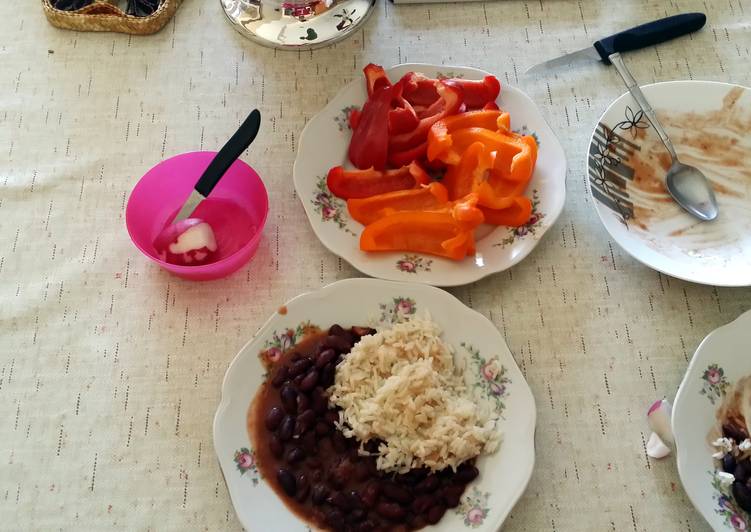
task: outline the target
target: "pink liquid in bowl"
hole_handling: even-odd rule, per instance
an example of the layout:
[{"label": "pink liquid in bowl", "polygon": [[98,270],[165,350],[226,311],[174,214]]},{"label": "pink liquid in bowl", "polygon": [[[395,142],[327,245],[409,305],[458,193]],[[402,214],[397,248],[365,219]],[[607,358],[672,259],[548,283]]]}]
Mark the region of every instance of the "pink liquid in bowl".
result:
[{"label": "pink liquid in bowl", "polygon": [[198,266],[186,266],[170,264],[159,259],[153,241],[168,221],[173,218],[189,195],[193,187],[214,156],[216,152],[193,152],[179,155],[164,161],[153,168],[143,176],[131,193],[126,210],[126,226],[133,242],[147,257],[175,275],[192,280],[210,280],[227,276],[247,263],[257,249],[268,212],[268,198],[266,190],[260,178],[254,170],[242,161],[235,161],[208,198],[200,204],[193,216],[204,220],[211,225],[217,240],[217,255],[214,262]]}]

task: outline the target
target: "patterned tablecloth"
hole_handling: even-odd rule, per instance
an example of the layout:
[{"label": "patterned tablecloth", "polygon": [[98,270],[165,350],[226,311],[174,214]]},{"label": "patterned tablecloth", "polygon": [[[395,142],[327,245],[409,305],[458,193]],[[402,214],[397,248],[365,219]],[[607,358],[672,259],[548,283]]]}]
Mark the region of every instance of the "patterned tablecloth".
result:
[{"label": "patterned tablecloth", "polygon": [[[545,79],[526,79],[521,73],[534,62],[588,45],[594,38],[635,23],[683,11],[707,11],[707,28],[690,38],[628,55],[632,72],[642,83],[685,78],[751,83],[751,3],[747,0],[702,1],[696,0],[515,0],[459,5],[397,6],[382,1],[363,31],[348,41],[315,52],[285,53],[261,48],[242,38],[225,22],[218,1],[187,0],[171,24],[153,37],[74,33],[50,28],[35,2],[0,2],[0,416],[0,530],[239,530],[212,447],[212,421],[225,368],[240,348],[282,302],[302,292],[358,274],[322,246],[314,236],[292,187],[291,168],[302,126],[367,63],[428,62],[481,67],[530,93],[561,140],[568,156],[568,201],[563,215],[532,255],[512,270],[450,292],[491,319],[502,332],[536,396],[538,410],[537,465],[527,491],[506,522],[505,530],[703,530],[708,527],[688,502],[672,460],[652,461],[645,455],[645,408],[653,399],[674,394],[695,346],[706,334],[751,307],[751,290],[690,285],[647,269],[621,251],[604,230],[593,209],[584,171],[587,142],[600,114],[624,89],[615,71],[593,64],[560,71]],[[221,145],[253,105],[266,117],[249,159],[265,180],[272,200],[269,223],[254,262],[227,280],[204,284],[189,283],[165,274],[138,254],[124,230],[124,206],[131,187],[148,167],[171,154]]]}]

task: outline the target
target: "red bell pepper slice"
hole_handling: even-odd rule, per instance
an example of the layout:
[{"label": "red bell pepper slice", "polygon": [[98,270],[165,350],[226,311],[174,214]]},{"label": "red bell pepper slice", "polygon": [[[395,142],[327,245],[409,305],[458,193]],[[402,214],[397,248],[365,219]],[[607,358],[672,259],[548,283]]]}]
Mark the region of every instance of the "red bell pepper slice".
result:
[{"label": "red bell pepper slice", "polygon": [[436,82],[436,90],[438,91],[442,104],[439,111],[432,115],[421,119],[418,125],[413,131],[392,136],[389,141],[389,151],[394,152],[404,151],[415,147],[426,141],[429,130],[434,123],[443,118],[457,113],[462,103],[462,96],[461,89],[440,82]]},{"label": "red bell pepper slice", "polygon": [[379,171],[372,168],[364,170],[345,170],[341,165],[331,168],[327,177],[327,184],[330,191],[336,196],[344,199],[363,198],[394,191],[407,189],[430,182],[429,175],[416,163],[392,170]]},{"label": "red bell pepper slice", "polygon": [[357,127],[359,123],[361,117],[361,113],[360,109],[355,108],[350,111],[348,115],[348,123],[351,130],[354,131]]},{"label": "red bell pepper slice", "polygon": [[483,80],[448,79],[444,81],[447,84],[460,87],[464,94],[464,101],[468,109],[479,109],[491,102],[495,102],[500,92],[501,88],[499,80],[494,76],[485,76]]},{"label": "red bell pepper slice", "polygon": [[405,75],[400,81],[404,84],[404,98],[414,106],[424,107],[428,107],[440,98],[436,86],[436,80],[418,73],[410,72]]},{"label": "red bell pepper slice", "polygon": [[413,148],[402,151],[389,152],[388,159],[389,164],[396,167],[407,165],[414,161],[420,161],[424,160],[427,154],[427,149],[428,143],[426,141]]},{"label": "red bell pepper slice", "polygon": [[379,88],[364,104],[357,127],[353,132],[348,151],[349,158],[353,165],[359,169],[375,168],[377,171],[385,168],[387,159],[389,138],[388,127],[388,116],[391,106],[393,87],[389,86],[384,88]]},{"label": "red bell pepper slice", "polygon": [[387,87],[392,85],[385,71],[381,66],[371,63],[370,62],[363,70],[366,80],[366,84],[368,97],[371,97],[378,89]]},{"label": "red bell pepper slice", "polygon": [[405,101],[407,106],[389,110],[388,121],[389,133],[392,135],[409,132],[415,129],[418,125],[420,120],[411,105]]}]

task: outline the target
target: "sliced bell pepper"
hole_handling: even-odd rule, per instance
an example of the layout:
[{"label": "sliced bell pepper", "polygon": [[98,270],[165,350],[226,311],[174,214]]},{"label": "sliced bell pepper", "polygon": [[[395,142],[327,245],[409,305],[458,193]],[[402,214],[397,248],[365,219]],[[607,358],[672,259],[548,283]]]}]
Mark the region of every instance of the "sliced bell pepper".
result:
[{"label": "sliced bell pepper", "polygon": [[330,191],[336,196],[344,199],[363,198],[398,190],[409,189],[421,184],[427,184],[431,181],[427,173],[416,162],[398,169],[381,171],[372,168],[365,170],[345,170],[341,165],[331,168],[327,177],[327,184]]},{"label": "sliced bell pepper", "polygon": [[410,72],[403,76],[401,80],[404,85],[404,96],[413,106],[428,107],[440,98],[436,86],[437,79],[429,78],[420,73]]},{"label": "sliced bell pepper", "polygon": [[384,69],[379,65],[369,63],[363,70],[365,77],[368,97],[370,97],[380,88],[384,88],[392,85]]},{"label": "sliced bell pepper", "polygon": [[347,204],[350,215],[358,222],[367,225],[386,215],[402,211],[435,210],[446,206],[448,202],[448,194],[445,187],[441,183],[433,182],[428,185],[412,189],[396,191],[360,199],[348,199]]},{"label": "sliced bell pepper", "polygon": [[357,127],[353,132],[348,151],[349,159],[355,167],[362,170],[370,168],[381,170],[385,168],[387,159],[389,139],[388,126],[388,116],[391,106],[393,87],[388,86],[376,90],[363,106]]},{"label": "sliced bell pepper", "polygon": [[427,141],[413,148],[402,151],[389,152],[388,161],[391,165],[397,167],[409,164],[413,161],[423,161],[427,152]]},{"label": "sliced bell pepper", "polygon": [[488,151],[481,142],[476,142],[466,149],[463,154],[459,164],[450,166],[444,175],[443,182],[448,191],[450,199],[457,200],[478,189],[479,185],[483,182],[489,170],[493,168],[496,156],[495,152]]},{"label": "sliced bell pepper", "polygon": [[398,107],[389,111],[388,118],[388,123],[389,133],[392,135],[409,132],[415,129],[418,125],[420,121],[417,114],[410,104],[405,101],[406,106],[402,107]]},{"label": "sliced bell pepper", "polygon": [[492,101],[485,104],[482,109],[485,110],[498,110],[500,109],[496,102]]},{"label": "sliced bell pepper", "polygon": [[462,103],[461,89],[438,82],[435,87],[440,96],[441,102],[440,110],[433,115],[421,119],[417,127],[413,131],[393,136],[389,139],[389,151],[403,151],[414,147],[425,142],[431,126],[439,120],[446,117],[457,113]]},{"label": "sliced bell pepper", "polygon": [[501,225],[513,227],[518,227],[527,223],[531,217],[532,209],[531,201],[526,197],[523,196],[513,197],[513,202],[510,206],[503,209],[492,209],[480,206],[479,208],[483,213],[485,223],[493,225]]},{"label": "sliced bell pepper", "polygon": [[[428,134],[428,159],[433,161],[437,159],[451,148],[453,141],[450,135],[453,131],[470,127],[476,127],[483,128],[495,131],[498,127],[498,123],[504,113],[498,110],[484,110],[480,111],[472,111],[447,117],[433,124]],[[451,162],[456,165],[458,160]]]},{"label": "sliced bell pepper", "polygon": [[361,117],[361,113],[360,109],[351,109],[348,115],[348,123],[351,130],[354,131],[357,127],[359,123]]},{"label": "sliced bell pepper", "polygon": [[474,204],[478,198],[474,197],[459,203],[451,208],[438,211],[402,211],[385,216],[365,227],[360,239],[360,248],[365,251],[406,251],[419,252],[459,260],[475,250],[473,230],[484,219],[482,213]]},{"label": "sliced bell pepper", "polygon": [[444,82],[451,85],[459,86],[462,90],[464,95],[464,101],[469,110],[476,109],[480,109],[490,102],[495,102],[500,92],[501,88],[499,80],[494,76],[484,76],[483,80],[448,79]]}]

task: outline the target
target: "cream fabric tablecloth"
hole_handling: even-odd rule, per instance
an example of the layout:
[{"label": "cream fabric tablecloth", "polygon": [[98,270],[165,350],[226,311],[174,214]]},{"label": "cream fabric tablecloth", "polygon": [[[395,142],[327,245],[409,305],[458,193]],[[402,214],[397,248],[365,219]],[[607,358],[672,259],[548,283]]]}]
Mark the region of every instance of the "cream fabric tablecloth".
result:
[{"label": "cream fabric tablecloth", "polygon": [[[225,22],[218,1],[186,0],[173,22],[153,37],[74,33],[49,27],[37,2],[0,2],[0,483],[0,530],[239,530],[212,447],[212,421],[225,368],[240,348],[279,305],[297,294],[358,273],[329,252],[315,238],[292,187],[291,168],[302,126],[367,63],[427,62],[478,66],[529,92],[559,136],[569,157],[568,198],[564,213],[533,254],[514,269],[450,292],[494,321],[505,337],[538,400],[537,465],[528,489],[506,522],[505,530],[696,531],[708,528],[686,498],[673,461],[651,461],[645,455],[645,408],[654,398],[673,396],[695,346],[707,333],[751,308],[751,290],[719,289],[680,282],[645,268],[620,250],[597,220],[585,181],[585,153],[590,134],[602,110],[624,90],[615,71],[592,64],[538,79],[525,79],[521,73],[534,62],[590,44],[596,37],[637,23],[683,11],[707,11],[708,27],[691,38],[628,55],[627,61],[641,83],[688,78],[750,83],[751,5],[747,0],[539,0],[399,7],[382,1],[364,30],[349,41],[315,52],[283,53],[261,48],[242,38]],[[254,262],[229,279],[203,285],[171,277],[144,259],[131,244],[124,227],[124,206],[131,187],[152,164],[175,153],[219,147],[254,105],[264,112],[263,128],[247,159],[258,169],[270,190],[271,212],[263,240]]]}]

